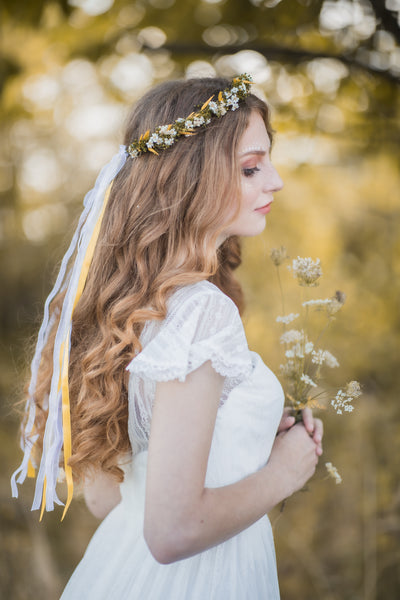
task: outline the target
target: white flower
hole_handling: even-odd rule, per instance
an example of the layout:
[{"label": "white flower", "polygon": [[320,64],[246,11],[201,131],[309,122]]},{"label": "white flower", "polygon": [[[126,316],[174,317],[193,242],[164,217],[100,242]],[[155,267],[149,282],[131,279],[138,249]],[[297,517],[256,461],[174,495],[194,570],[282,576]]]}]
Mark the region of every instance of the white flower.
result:
[{"label": "white flower", "polygon": [[361,394],[360,384],[356,381],[352,381],[348,383],[344,391],[343,390],[339,390],[334,398],[331,402],[331,404],[338,414],[343,414],[343,410],[346,412],[353,412],[353,407],[351,403],[354,399],[360,396]]},{"label": "white flower", "polygon": [[164,140],[163,141],[166,146],[170,146],[173,145],[175,140],[172,138],[164,138]]},{"label": "white flower", "polygon": [[212,112],[216,115],[218,115],[218,105],[215,101],[211,101],[208,105],[209,108],[211,112]]},{"label": "white flower", "polygon": [[236,87],[232,87],[231,89],[231,93],[234,94],[236,94],[238,92],[238,88]]},{"label": "white flower", "polygon": [[333,466],[331,462],[326,462],[325,465],[329,475],[330,476],[334,479],[335,479],[336,484],[340,484],[342,481],[342,479],[336,468],[336,467]]},{"label": "white flower", "polygon": [[303,373],[300,378],[306,385],[309,385],[313,387],[317,387],[317,385],[308,375]]},{"label": "white flower", "polygon": [[322,270],[320,266],[320,259],[316,259],[314,262],[311,258],[306,258],[296,257],[298,258],[293,260],[291,268],[295,277],[297,277],[298,283],[302,286],[313,287],[319,284],[317,281],[322,275]]},{"label": "white flower", "polygon": [[329,351],[320,349],[312,352],[312,363],[319,365],[326,363],[327,366],[332,368],[340,366],[337,360]]},{"label": "white flower", "polygon": [[298,330],[292,329],[282,334],[280,338],[280,342],[283,343],[289,344],[299,342],[303,340],[304,336],[304,332]]},{"label": "white flower", "polygon": [[232,106],[237,105],[238,107],[239,98],[237,95],[229,95],[231,96],[227,99],[227,103],[228,107],[230,105]]},{"label": "white flower", "polygon": [[176,118],[176,123],[182,123],[186,120],[183,118],[178,118],[177,120]]},{"label": "white flower", "polygon": [[319,306],[325,305],[330,303],[332,299],[328,298],[326,299],[317,299],[309,300],[305,302],[302,303],[302,306],[311,306],[313,305],[318,307]]},{"label": "white flower", "polygon": [[185,123],[185,127],[188,129],[192,129],[193,127],[193,122],[190,120],[186,120]]},{"label": "white flower", "polygon": [[325,351],[321,350],[314,351],[316,350],[313,350],[312,355],[312,360],[311,358],[312,363],[319,365],[322,365],[325,361]]},{"label": "white flower", "polygon": [[298,343],[284,353],[287,358],[300,358],[300,359],[304,358],[304,352],[302,344]]},{"label": "white flower", "polygon": [[310,354],[312,351],[314,346],[312,342],[307,342],[305,345],[305,350],[304,348],[305,354]]},{"label": "white flower", "polygon": [[[333,315],[340,310],[344,303],[344,299],[335,296],[331,298],[310,300],[302,303],[303,306],[313,306],[318,309],[321,308],[326,307],[327,311],[329,315]],[[338,292],[343,296],[345,294]]]},{"label": "white flower", "polygon": [[293,313],[288,314],[290,315],[283,316],[279,316],[276,318],[276,322],[281,322],[285,324],[288,324],[295,320],[299,316],[298,312],[297,314]]},{"label": "white flower", "polygon": [[283,376],[288,377],[293,377],[296,373],[296,366],[294,361],[292,360],[288,360],[285,364],[281,364],[279,368]]},{"label": "white flower", "polygon": [[339,364],[335,356],[330,353],[330,352],[326,350],[325,353],[325,361],[327,366],[331,368],[339,367]]},{"label": "white flower", "polygon": [[151,148],[155,145],[153,144],[158,144],[162,142],[162,138],[156,133],[153,133],[146,144],[148,148]]},{"label": "white flower", "polygon": [[164,136],[176,136],[177,132],[176,129],[172,128],[169,128],[168,124],[163,126],[160,126],[158,129],[158,133]]},{"label": "white flower", "polygon": [[194,117],[193,122],[195,127],[199,127],[204,124],[205,120],[204,117],[200,116],[201,117]]}]

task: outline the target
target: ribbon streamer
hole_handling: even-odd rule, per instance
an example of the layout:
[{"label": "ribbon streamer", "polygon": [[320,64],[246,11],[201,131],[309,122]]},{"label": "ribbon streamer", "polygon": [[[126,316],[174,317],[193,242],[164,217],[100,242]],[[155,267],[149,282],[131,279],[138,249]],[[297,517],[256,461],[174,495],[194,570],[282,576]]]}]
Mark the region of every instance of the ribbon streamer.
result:
[{"label": "ribbon streamer", "polygon": [[[92,190],[84,198],[84,209],[70,245],[63,259],[55,285],[45,303],[44,316],[31,366],[31,378],[26,408],[27,419],[24,432],[20,439],[24,455],[20,466],[11,477],[12,496],[18,498],[18,487],[32,471],[35,466],[31,457],[32,450],[38,438],[37,434],[33,436],[36,408],[34,397],[39,367],[43,351],[54,323],[55,316],[50,317],[50,304],[57,294],[65,290],[65,295],[54,343],[52,379],[48,401],[48,414],[43,439],[43,450],[38,471],[32,510],[41,509],[41,518],[45,509],[49,511],[54,510],[54,503],[62,505],[56,492],[60,453],[64,446],[64,467],[67,485],[67,499],[62,518],[64,518],[73,496],[73,485],[72,470],[69,464],[71,453],[71,431],[68,374],[72,321],[72,314],[83,292],[110,193],[112,182],[125,163],[128,155],[125,146],[120,146],[119,151],[101,171]],[[68,263],[75,252],[77,257],[68,272]]]}]

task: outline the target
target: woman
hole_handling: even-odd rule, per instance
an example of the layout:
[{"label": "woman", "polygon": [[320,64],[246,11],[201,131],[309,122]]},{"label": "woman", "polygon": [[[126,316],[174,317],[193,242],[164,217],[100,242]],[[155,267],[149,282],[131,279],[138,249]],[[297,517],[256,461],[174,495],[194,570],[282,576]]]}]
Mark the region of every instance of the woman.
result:
[{"label": "woman", "polygon": [[261,234],[275,194],[283,185],[270,160],[272,133],[267,105],[251,93],[248,76],[240,76],[232,81],[211,78],[163,83],[146,94],[133,109],[120,153],[100,175],[93,193],[87,200],[76,260],[63,284],[69,252],[47,306],[33,369],[25,430],[25,456],[18,481],[22,481],[29,461],[43,448],[34,506],[51,509],[58,500],[55,490],[59,451],[63,444],[69,503],[72,496],[72,479],[83,481],[87,504],[94,514],[104,519],[65,590],[62,599],[275,599],[279,597],[272,532],[266,512],[303,486],[313,474],[321,452],[322,424],[307,411],[299,424],[282,411],[283,395],[280,384],[258,355],[248,349],[240,316],[243,306],[242,290],[232,274],[241,261],[239,237]]}]

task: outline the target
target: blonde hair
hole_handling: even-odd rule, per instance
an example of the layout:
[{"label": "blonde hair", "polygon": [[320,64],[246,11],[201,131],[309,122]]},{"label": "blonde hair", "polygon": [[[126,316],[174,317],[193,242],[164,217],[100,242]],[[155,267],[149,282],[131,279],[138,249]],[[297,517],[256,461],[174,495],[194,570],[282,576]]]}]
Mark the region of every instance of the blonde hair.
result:
[{"label": "blonde hair", "polygon": [[[272,138],[267,104],[250,94],[236,110],[214,120],[194,136],[183,138],[158,156],[147,154],[127,162],[114,181],[84,292],[74,311],[69,374],[72,434],[72,455],[70,462],[75,480],[81,479],[88,471],[100,468],[121,481],[124,475],[118,461],[131,450],[128,435],[128,393],[125,367],[141,349],[140,334],[147,319],[165,319],[168,299],[175,287],[209,279],[234,300],[241,312],[243,308],[243,293],[232,273],[241,263],[239,239],[233,235],[217,248],[217,239],[226,226],[227,214],[232,215],[232,205],[238,213],[240,202],[240,170],[237,160],[237,145],[247,126],[251,112],[256,110],[262,117]],[[128,144],[146,131],[188,115],[211,96],[226,87],[229,82],[223,79],[206,78],[164,83],[152,89],[135,105],[128,120],[124,143]],[[35,430],[40,436],[35,448],[40,451],[47,414],[46,397],[50,388],[56,322],[42,357],[35,394],[36,412]],[[51,310],[56,315],[62,304],[63,295],[59,294],[52,303]]]}]

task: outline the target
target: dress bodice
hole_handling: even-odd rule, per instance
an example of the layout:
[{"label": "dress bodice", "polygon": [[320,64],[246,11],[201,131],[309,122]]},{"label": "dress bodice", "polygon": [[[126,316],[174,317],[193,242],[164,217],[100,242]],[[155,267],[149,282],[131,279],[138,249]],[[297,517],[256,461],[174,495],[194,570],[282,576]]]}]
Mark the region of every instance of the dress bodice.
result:
[{"label": "dress bodice", "polygon": [[143,348],[127,367],[130,372],[129,389],[129,434],[134,455],[147,449],[150,429],[151,415],[157,381],[173,379],[184,380],[187,374],[209,359],[216,371],[226,377],[220,401],[209,459],[206,481],[207,485],[216,486],[231,483],[260,468],[267,461],[281,416],[284,396],[279,382],[257,353],[249,351],[242,322],[235,304],[218,288],[206,280],[176,290],[169,300],[166,319],[161,322],[148,322],[143,331],[141,340]]}]

